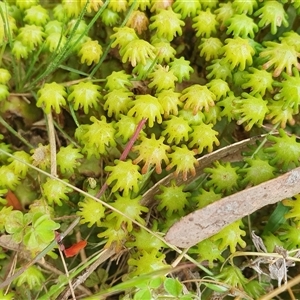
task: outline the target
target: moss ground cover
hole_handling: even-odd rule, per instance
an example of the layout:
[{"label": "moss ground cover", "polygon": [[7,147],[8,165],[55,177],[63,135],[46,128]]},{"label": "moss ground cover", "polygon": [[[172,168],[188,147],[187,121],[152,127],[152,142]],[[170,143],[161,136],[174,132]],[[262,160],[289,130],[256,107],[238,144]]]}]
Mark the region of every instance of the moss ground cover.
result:
[{"label": "moss ground cover", "polygon": [[[299,18],[300,6],[298,1],[256,1],[173,0],[165,1],[143,0],[66,0],[61,1],[9,0],[0,2],[0,247],[0,299],[192,299],[268,299],[267,292],[281,293],[280,285],[298,277],[299,222],[299,195],[263,209],[226,227],[217,234],[184,251],[166,242],[163,237],[170,227],[182,217],[221,198],[274,178],[299,166],[300,45]],[[201,176],[195,170],[202,166],[198,159],[221,148],[263,133],[267,136],[242,151],[239,160],[218,160],[205,167]],[[299,292],[291,286],[283,297],[299,297]],[[169,174],[175,175],[168,185],[155,185]],[[151,192],[151,205],[144,205],[143,194]],[[38,255],[44,256],[44,260],[26,265]],[[20,275],[9,282],[9,278],[19,270]],[[70,231],[65,237],[59,234]]]}]

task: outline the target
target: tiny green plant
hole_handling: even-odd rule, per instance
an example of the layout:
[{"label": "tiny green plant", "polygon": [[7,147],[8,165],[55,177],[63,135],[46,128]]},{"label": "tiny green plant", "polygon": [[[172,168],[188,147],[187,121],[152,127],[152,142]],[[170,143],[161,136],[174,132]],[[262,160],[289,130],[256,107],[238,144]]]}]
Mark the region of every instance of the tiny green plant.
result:
[{"label": "tiny green plant", "polygon": [[[273,205],[256,207],[237,215],[228,223],[221,212],[229,209],[229,203],[219,210],[218,205],[236,193],[248,193],[286,176],[299,166],[300,44],[299,18],[300,6],[298,1],[271,1],[133,0],[76,0],[72,1],[4,0],[0,4],[0,293],[2,299],[97,299],[110,296],[122,299],[204,299],[238,297],[242,299],[266,299],[287,292],[280,286],[284,281],[289,288],[289,297],[299,298],[299,293],[291,284],[299,279],[292,262],[298,263],[299,196],[286,193],[288,199],[266,199]],[[169,240],[167,232],[195,213],[208,211],[210,207],[217,207],[216,212],[210,219],[217,218],[217,224],[210,235],[185,250],[175,247],[176,236]],[[252,265],[248,256],[256,256]],[[267,294],[273,288],[276,294]]]}]

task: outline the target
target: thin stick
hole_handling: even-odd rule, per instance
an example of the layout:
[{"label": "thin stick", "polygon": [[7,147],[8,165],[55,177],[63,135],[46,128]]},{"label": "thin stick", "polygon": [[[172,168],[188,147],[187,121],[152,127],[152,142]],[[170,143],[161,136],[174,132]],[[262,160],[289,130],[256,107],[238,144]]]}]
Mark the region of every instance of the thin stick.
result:
[{"label": "thin stick", "polygon": [[50,148],[50,152],[51,170],[51,175],[55,176],[56,178],[57,174],[57,170],[56,155],[56,149],[55,132],[52,114],[51,112],[46,115],[48,127],[48,132]]},{"label": "thin stick", "polygon": [[[17,253],[13,256],[13,260],[10,268],[9,273],[8,275],[13,274],[14,270],[15,271],[17,263],[18,253]],[[9,291],[10,286],[7,286],[7,288],[5,292],[6,293],[10,292]]]},{"label": "thin stick", "polygon": [[70,277],[68,269],[66,265],[64,257],[62,252],[59,247],[59,251],[63,265],[65,272],[66,275],[68,279],[68,283],[70,288],[70,290],[73,300],[76,300],[76,298],[73,287],[72,286],[72,282],[69,277]]},{"label": "thin stick", "polygon": [[282,293],[288,289],[289,289],[296,285],[300,283],[300,275],[297,275],[297,276],[289,281],[285,284],[273,290],[267,294],[258,299],[261,300],[270,300],[274,298],[276,296]]},{"label": "thin stick", "polygon": [[290,299],[293,300],[297,300],[295,297],[295,296],[291,288],[289,288],[287,289],[290,296]]},{"label": "thin stick", "polygon": [[[106,261],[108,259],[115,254],[115,250],[113,246],[112,246],[109,248],[104,250],[97,260],[91,265],[89,267],[83,274],[73,281],[73,288],[75,289],[79,286],[84,282],[86,281],[86,280],[90,275],[93,272],[97,269],[99,265]],[[67,300],[70,294],[70,289],[67,288],[61,295],[62,296],[58,297],[58,300]]]}]

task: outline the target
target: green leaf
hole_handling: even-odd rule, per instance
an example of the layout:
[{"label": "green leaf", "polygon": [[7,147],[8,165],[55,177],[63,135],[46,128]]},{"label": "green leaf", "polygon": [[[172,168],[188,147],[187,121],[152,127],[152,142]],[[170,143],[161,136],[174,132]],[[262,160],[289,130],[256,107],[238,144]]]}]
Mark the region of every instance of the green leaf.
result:
[{"label": "green leaf", "polygon": [[135,294],[133,299],[135,300],[139,300],[141,299],[146,300],[150,300],[152,299],[150,290],[148,289],[143,289],[139,291]]},{"label": "green leaf", "polygon": [[24,220],[23,222],[25,226],[28,226],[32,221],[32,217],[33,219],[32,214],[33,213],[27,213],[25,214],[24,215]]},{"label": "green leaf", "polygon": [[[67,279],[66,275],[62,274],[57,279],[57,283],[52,285],[51,286],[48,292],[49,293],[47,293],[41,297],[39,297],[39,300],[57,299],[57,298],[64,289],[65,287],[64,283]],[[49,294],[53,296],[53,297],[50,298],[48,295]]]},{"label": "green leaf", "polygon": [[163,281],[163,278],[162,277],[158,277],[153,279],[149,282],[149,288],[156,289],[160,287]]},{"label": "green leaf", "polygon": [[108,274],[106,270],[102,268],[100,268],[95,272],[94,272],[89,276],[85,282],[85,285],[88,287],[92,287],[100,282],[106,282],[108,278]]},{"label": "green leaf", "polygon": [[229,290],[227,289],[229,288],[220,285],[208,283],[203,283],[204,285],[210,289],[219,293],[223,293]]},{"label": "green leaf", "polygon": [[11,212],[6,220],[5,227],[5,229],[8,233],[13,234],[21,229],[23,229],[23,215],[21,211],[18,211],[16,210]]},{"label": "green leaf", "polygon": [[25,270],[15,281],[17,286],[28,285],[29,288],[32,289],[36,289],[36,290],[40,289],[45,280],[45,279],[42,273],[39,269],[34,266],[31,266]]},{"label": "green leaf", "polygon": [[7,233],[12,234],[13,238],[16,243],[21,243],[23,238],[25,227],[30,223],[29,219],[25,217],[21,211],[15,210],[10,213],[5,221],[5,229]]},{"label": "green leaf", "polygon": [[43,212],[37,212],[33,214],[32,221],[33,226],[37,226],[39,223],[40,222],[44,219],[49,219],[49,216],[46,214],[41,213]]},{"label": "green leaf", "polygon": [[177,279],[167,278],[164,283],[164,287],[167,292],[171,295],[177,297],[182,293],[182,285]]},{"label": "green leaf", "polygon": [[36,251],[41,250],[47,245],[45,244],[40,242],[37,235],[35,233],[33,228],[31,227],[26,230],[26,234],[24,235],[23,242],[27,249],[30,250],[34,250]]},{"label": "green leaf", "polygon": [[[166,267],[166,268],[155,271],[148,274],[139,276],[129,279],[114,286],[105,290],[100,290],[102,291],[94,295],[101,298],[100,296],[105,295],[105,296],[110,295],[114,293],[118,293],[125,290],[135,288],[142,286],[148,286],[149,280],[150,280],[158,276],[160,277],[170,272],[170,267]],[[95,298],[93,298],[89,297],[85,299],[87,300],[91,300]]]},{"label": "green leaf", "polygon": [[48,244],[54,240],[55,236],[54,230],[59,229],[60,225],[49,219],[49,215],[43,215],[43,214],[39,212],[34,214],[32,219],[33,225],[29,228],[27,228],[26,233],[24,237],[24,245],[29,249],[34,250],[36,251],[41,250]]},{"label": "green leaf", "polygon": [[280,202],[277,205],[276,209],[273,212],[269,218],[264,230],[263,234],[268,234],[266,233],[270,232],[274,233],[282,224],[286,223],[286,218],[284,217],[285,215],[290,209],[289,207],[285,206]]},{"label": "green leaf", "polygon": [[90,274],[90,275],[85,282],[85,286],[89,287],[89,288],[94,286],[99,283],[99,279],[96,273],[97,272],[94,272]]},{"label": "green leaf", "polygon": [[35,233],[39,238],[42,242],[47,243],[51,242],[54,239],[55,235],[54,230],[56,230],[61,226],[48,218],[50,217],[46,215],[44,215],[35,220],[35,223],[34,221],[33,226]]}]

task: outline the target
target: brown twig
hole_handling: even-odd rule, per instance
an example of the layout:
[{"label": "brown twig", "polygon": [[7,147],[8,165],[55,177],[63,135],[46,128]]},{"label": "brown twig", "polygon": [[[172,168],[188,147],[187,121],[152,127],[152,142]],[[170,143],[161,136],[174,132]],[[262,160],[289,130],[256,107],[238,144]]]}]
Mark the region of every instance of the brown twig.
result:
[{"label": "brown twig", "polygon": [[[74,290],[84,282],[85,282],[92,272],[94,272],[98,267],[101,264],[115,254],[115,249],[113,245],[109,248],[104,250],[100,257],[81,275],[74,279],[72,283],[72,286]],[[71,293],[71,289],[70,288],[66,288],[57,299],[58,300],[67,300]]]}]

